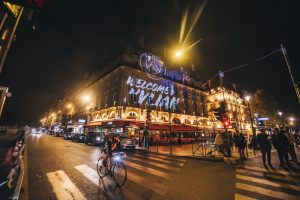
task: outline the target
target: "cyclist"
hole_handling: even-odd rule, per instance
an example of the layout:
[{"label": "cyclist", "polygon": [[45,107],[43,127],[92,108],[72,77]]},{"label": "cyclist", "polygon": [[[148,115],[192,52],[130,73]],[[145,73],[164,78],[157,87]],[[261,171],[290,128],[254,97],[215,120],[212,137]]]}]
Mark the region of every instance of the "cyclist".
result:
[{"label": "cyclist", "polygon": [[108,166],[107,164],[108,169],[108,173],[111,174],[111,172],[112,160],[111,160],[113,152],[119,150],[120,144],[120,140],[117,136],[113,136],[113,133],[107,133],[109,134],[105,135],[104,141],[104,145],[103,146],[107,145],[107,155],[108,155],[107,159],[108,163],[107,162]]}]

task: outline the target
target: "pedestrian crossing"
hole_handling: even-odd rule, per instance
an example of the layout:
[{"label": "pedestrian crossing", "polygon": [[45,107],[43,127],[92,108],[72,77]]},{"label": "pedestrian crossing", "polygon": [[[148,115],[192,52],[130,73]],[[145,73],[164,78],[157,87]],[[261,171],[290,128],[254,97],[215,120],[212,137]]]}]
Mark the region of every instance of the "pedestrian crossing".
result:
[{"label": "pedestrian crossing", "polygon": [[126,165],[127,171],[127,181],[122,188],[117,188],[111,176],[107,176],[100,180],[96,168],[97,161],[89,163],[84,163],[73,166],[74,172],[72,175],[62,170],[53,171],[46,174],[48,182],[50,183],[57,200],[81,200],[92,199],[85,193],[86,187],[82,183],[74,178],[75,176],[83,177],[87,183],[93,185],[90,187],[96,187],[105,193],[109,199],[129,199],[127,200],[144,199],[135,191],[131,191],[132,187],[126,187],[126,185],[133,185],[145,191],[145,193],[149,193],[150,190],[153,195],[163,196],[167,192],[168,188],[166,183],[170,183],[176,178],[176,174],[183,168],[186,162],[184,159],[151,153],[146,154],[142,153],[137,153],[130,155],[122,162]]},{"label": "pedestrian crossing", "polygon": [[266,169],[262,167],[252,166],[245,166],[237,167],[236,171],[235,200],[244,200],[263,199],[261,200],[270,199],[295,200],[300,200],[300,175],[299,173],[284,171],[286,170],[272,170]]}]

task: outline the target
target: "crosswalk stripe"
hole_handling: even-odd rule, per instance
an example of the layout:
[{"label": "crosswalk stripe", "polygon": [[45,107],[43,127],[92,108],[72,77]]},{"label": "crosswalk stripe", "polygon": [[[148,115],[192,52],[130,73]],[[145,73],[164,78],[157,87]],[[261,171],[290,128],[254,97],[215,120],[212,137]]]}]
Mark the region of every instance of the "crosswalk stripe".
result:
[{"label": "crosswalk stripe", "polygon": [[[149,164],[165,169],[177,172],[180,171],[180,168],[175,167],[166,165],[164,164],[162,164],[150,161],[147,161],[147,164]],[[132,157],[128,158],[131,160],[145,162],[145,160],[138,158]]]},{"label": "crosswalk stripe", "polygon": [[152,174],[166,179],[173,179],[175,178],[174,175],[170,174],[154,169],[144,166],[131,162],[127,160],[123,160],[124,164],[136,169],[140,170],[144,172]]},{"label": "crosswalk stripe", "polygon": [[289,172],[282,170],[269,170],[264,168],[253,166],[243,166],[244,169],[254,170],[264,172],[270,172],[280,174],[289,175],[300,176],[299,172],[298,174],[293,172]]},{"label": "crosswalk stripe", "polygon": [[127,171],[127,178],[132,181],[138,184],[143,186],[147,186],[150,188],[147,188],[161,195],[164,195],[166,193],[167,189],[166,187],[156,182],[150,180],[146,178],[140,176],[129,171]]},{"label": "crosswalk stripe", "polygon": [[296,191],[300,191],[300,186],[291,185],[291,184],[278,183],[267,180],[256,178],[248,176],[240,175],[238,174],[237,173],[236,178],[243,180],[250,181],[256,183],[266,184],[267,185],[276,187],[280,188],[291,189]]},{"label": "crosswalk stripe", "polygon": [[177,162],[181,162],[183,163],[187,162],[186,160],[178,158],[179,157],[171,157],[167,155],[157,154],[152,153],[144,154],[140,154],[138,151],[137,154],[144,155],[146,156],[144,157],[151,156],[149,157],[154,157],[166,159]]},{"label": "crosswalk stripe", "polygon": [[[140,176],[127,170],[127,179],[136,183],[142,186],[147,186],[150,188],[147,188],[157,193],[162,195],[165,194],[165,193],[167,189],[166,187],[158,183],[152,181],[146,178]],[[99,178],[98,174],[95,170],[91,168],[87,170],[87,168],[86,167],[78,166],[74,168],[78,169],[77,170],[81,169],[82,171],[82,173],[85,173],[85,169],[87,172],[85,175],[90,176],[86,178],[90,179],[93,183],[99,182],[95,178],[97,174],[98,179]],[[105,177],[105,181],[108,181],[110,185],[111,184],[113,183],[112,180],[109,179]],[[83,167],[84,169],[83,171],[82,169]]]},{"label": "crosswalk stripe", "polygon": [[169,164],[171,164],[175,166],[182,166],[185,164],[183,163],[174,162],[172,161],[160,158],[148,156],[138,155],[140,154],[135,154],[134,156],[142,158],[146,160],[154,160]]},{"label": "crosswalk stripe", "polygon": [[237,182],[236,184],[236,188],[239,189],[243,190],[260,194],[268,196],[285,200],[287,199],[290,200],[299,200],[299,198],[298,196],[290,195],[285,193],[272,190],[267,189],[260,187],[258,187],[247,184]]},{"label": "crosswalk stripe", "polygon": [[254,198],[249,197],[239,194],[237,194],[236,192],[235,196],[235,200],[257,200]]},{"label": "crosswalk stripe", "polygon": [[[75,166],[75,170],[76,169],[84,175],[85,177],[96,185],[99,186],[99,183],[100,181],[98,173],[94,169],[89,167],[86,165],[78,165],[80,166]],[[125,190],[121,192],[124,193],[125,197],[125,198],[130,199],[140,199],[137,196],[128,190]],[[115,185],[115,183],[110,179],[106,177],[104,177],[104,182],[108,184],[109,185]],[[104,185],[100,184],[100,187],[103,188],[103,186]]]},{"label": "crosswalk stripe", "polygon": [[254,176],[264,177],[266,176],[276,180],[271,180],[273,181],[280,180],[285,181],[289,181],[297,183],[300,182],[300,180],[292,177],[286,176],[281,176],[268,173],[259,172],[253,171],[242,169],[237,169],[236,172],[238,173],[245,174],[256,175]]},{"label": "crosswalk stripe", "polygon": [[65,172],[61,170],[58,170],[58,171],[47,173],[47,177],[52,186],[53,189],[56,196],[58,200],[86,200],[86,199],[79,190],[73,183]]}]

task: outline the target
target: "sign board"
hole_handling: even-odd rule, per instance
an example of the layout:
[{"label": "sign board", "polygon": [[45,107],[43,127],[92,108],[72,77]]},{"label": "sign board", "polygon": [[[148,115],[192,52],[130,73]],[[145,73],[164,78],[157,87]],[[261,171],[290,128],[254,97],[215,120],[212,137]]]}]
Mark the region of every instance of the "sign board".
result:
[{"label": "sign board", "polygon": [[[172,109],[176,110],[179,103],[180,99],[175,93],[175,91],[173,83],[170,83],[166,81],[160,82],[153,82],[146,79],[138,78],[131,76],[129,76],[125,84],[129,87],[129,92],[127,93],[131,96],[136,96],[137,98],[137,102],[140,106],[141,105],[146,102],[148,106],[159,108],[165,107],[167,109]],[[127,101],[126,96],[124,99],[124,103],[128,102]]]},{"label": "sign board", "polygon": [[78,122],[81,123],[85,123],[87,121],[84,119],[79,119]]},{"label": "sign board", "polygon": [[258,121],[268,121],[269,119],[269,117],[266,117],[262,118],[258,118]]}]

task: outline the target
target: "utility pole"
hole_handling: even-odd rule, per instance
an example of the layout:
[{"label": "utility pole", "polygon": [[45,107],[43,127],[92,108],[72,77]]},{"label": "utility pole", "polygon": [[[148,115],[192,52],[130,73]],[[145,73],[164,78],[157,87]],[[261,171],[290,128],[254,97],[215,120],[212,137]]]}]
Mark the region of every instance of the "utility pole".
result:
[{"label": "utility pole", "polygon": [[219,71],[220,85],[221,88],[223,85],[224,72],[220,71]]},{"label": "utility pole", "polygon": [[285,61],[288,68],[289,74],[291,78],[296,94],[299,104],[300,104],[300,91],[298,86],[295,81],[291,71],[291,68],[287,53],[287,52],[283,45],[281,43],[281,52],[284,56]]}]

